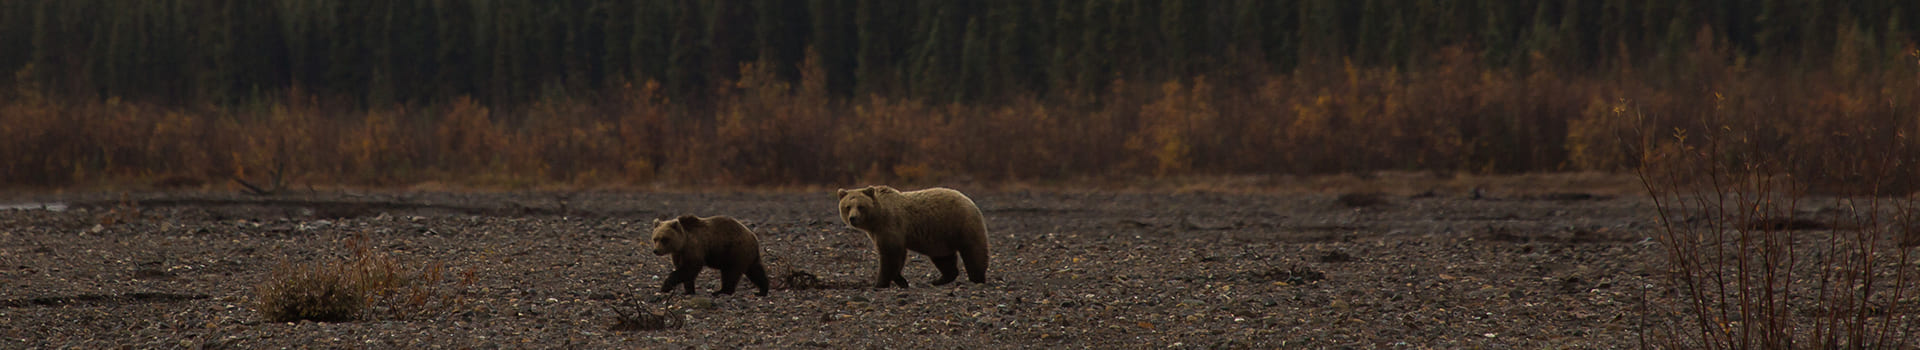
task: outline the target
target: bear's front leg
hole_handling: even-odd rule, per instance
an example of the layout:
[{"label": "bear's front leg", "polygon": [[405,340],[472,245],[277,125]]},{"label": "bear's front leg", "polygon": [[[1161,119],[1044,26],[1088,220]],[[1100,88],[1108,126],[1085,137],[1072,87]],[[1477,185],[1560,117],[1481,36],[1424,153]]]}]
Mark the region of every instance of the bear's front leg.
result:
[{"label": "bear's front leg", "polygon": [[663,285],[660,291],[662,293],[669,293],[678,284],[683,284],[685,289],[685,293],[689,295],[694,294],[694,282],[703,267],[700,265],[680,264],[669,276]]},{"label": "bear's front leg", "polygon": [[957,256],[950,256],[940,257],[929,257],[941,274],[938,280],[931,282],[932,285],[938,286],[948,284],[956,280],[958,276],[959,272],[957,261]]},{"label": "bear's front leg", "polygon": [[887,288],[891,284],[896,284],[902,288],[909,288],[907,280],[900,274],[907,256],[905,248],[896,246],[894,247],[882,247],[879,252],[880,256],[880,267],[877,278],[876,288]]}]

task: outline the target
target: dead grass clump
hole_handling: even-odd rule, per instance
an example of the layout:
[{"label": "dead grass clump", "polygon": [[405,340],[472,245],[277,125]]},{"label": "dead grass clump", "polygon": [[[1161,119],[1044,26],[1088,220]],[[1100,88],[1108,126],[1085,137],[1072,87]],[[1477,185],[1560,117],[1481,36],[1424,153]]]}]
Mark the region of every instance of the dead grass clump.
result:
[{"label": "dead grass clump", "polygon": [[365,311],[368,297],[358,277],[348,272],[343,263],[284,265],[275,270],[269,280],[256,287],[256,308],[266,320],[273,322],[291,322],[303,320],[322,322],[344,322],[359,319]]},{"label": "dead grass clump", "polygon": [[286,263],[275,269],[266,281],[256,286],[256,308],[266,320],[277,322],[290,322],[304,320],[323,322],[340,322],[364,319],[415,319],[435,316],[459,309],[468,303],[463,290],[476,282],[473,269],[466,271],[458,281],[451,280],[444,264],[432,261],[417,269],[406,268],[399,260],[385,253],[372,251],[364,235],[347,241],[347,247],[354,253],[351,258],[327,262],[294,265]]}]

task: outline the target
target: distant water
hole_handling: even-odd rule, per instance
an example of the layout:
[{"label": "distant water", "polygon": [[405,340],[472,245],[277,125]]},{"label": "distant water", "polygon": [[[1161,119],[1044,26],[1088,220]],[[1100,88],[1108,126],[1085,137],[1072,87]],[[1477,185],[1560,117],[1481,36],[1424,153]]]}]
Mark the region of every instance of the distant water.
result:
[{"label": "distant water", "polygon": [[69,206],[65,203],[33,203],[0,203],[0,210],[45,210],[58,212],[67,210]]}]

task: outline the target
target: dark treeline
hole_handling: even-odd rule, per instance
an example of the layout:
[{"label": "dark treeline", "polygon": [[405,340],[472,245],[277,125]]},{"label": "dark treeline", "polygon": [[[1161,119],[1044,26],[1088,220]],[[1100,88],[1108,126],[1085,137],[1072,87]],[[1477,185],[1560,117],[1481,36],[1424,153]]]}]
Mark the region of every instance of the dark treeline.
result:
[{"label": "dark treeline", "polygon": [[1204,75],[1226,78],[1291,69],[1317,61],[1420,70],[1442,47],[1468,46],[1483,64],[1498,68],[1543,64],[1574,74],[1660,64],[1704,38],[1728,44],[1734,59],[1786,68],[1835,60],[1835,37],[1860,40],[1844,58],[1868,66],[1898,61],[1919,31],[1904,23],[1920,16],[1920,2],[1905,0],[1105,0],[1042,1],[1022,0],[425,0],[0,0],[0,69],[14,74],[3,82],[67,98],[118,98],[181,105],[237,103],[291,89],[368,106],[441,102],[465,95],[490,105],[511,105],[556,94],[581,94],[652,79],[683,101],[694,101],[739,74],[741,62],[766,62],[787,79],[797,79],[797,65],[814,53],[821,60],[828,91],[839,96],[881,95],[939,101],[975,101],[1014,94],[1040,96],[1098,91],[1119,78],[1155,81]]}]

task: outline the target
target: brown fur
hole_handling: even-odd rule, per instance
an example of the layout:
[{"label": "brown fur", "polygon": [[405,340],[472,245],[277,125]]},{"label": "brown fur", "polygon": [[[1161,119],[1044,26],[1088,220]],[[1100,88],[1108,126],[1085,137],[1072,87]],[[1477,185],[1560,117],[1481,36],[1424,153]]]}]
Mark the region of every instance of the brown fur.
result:
[{"label": "brown fur", "polygon": [[983,215],[972,200],[960,192],[945,188],[932,188],[908,192],[902,192],[887,186],[872,186],[854,190],[838,189],[840,215],[847,224],[868,234],[881,258],[875,286],[885,288],[895,284],[904,289],[909,284],[900,274],[908,250],[928,256],[940,271],[942,276],[932,285],[943,285],[954,281],[959,274],[955,259],[964,260],[969,280],[975,283],[986,283],[990,249]]},{"label": "brown fur", "polygon": [[734,219],[723,216],[701,218],[689,215],[666,221],[654,220],[652,238],[653,254],[667,257],[676,266],[661,288],[662,293],[671,292],[674,286],[684,284],[685,294],[694,294],[694,280],[705,267],[720,270],[722,287],[712,295],[731,294],[735,289],[739,278],[744,274],[758,287],[760,296],[767,296],[769,285],[756,235]]}]

